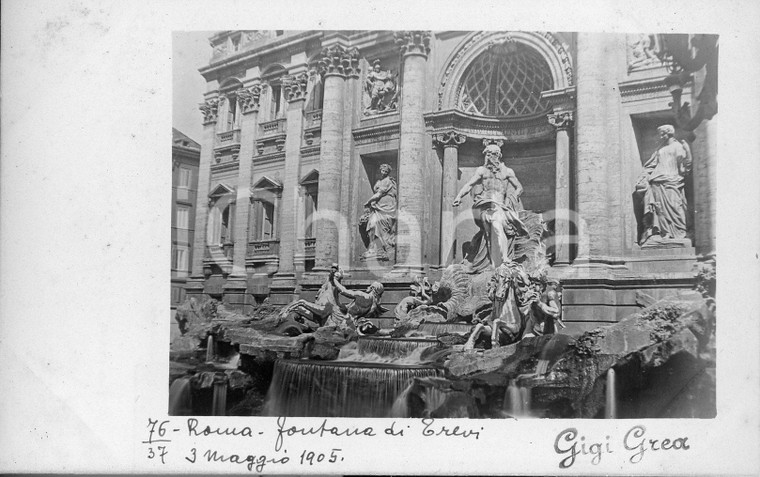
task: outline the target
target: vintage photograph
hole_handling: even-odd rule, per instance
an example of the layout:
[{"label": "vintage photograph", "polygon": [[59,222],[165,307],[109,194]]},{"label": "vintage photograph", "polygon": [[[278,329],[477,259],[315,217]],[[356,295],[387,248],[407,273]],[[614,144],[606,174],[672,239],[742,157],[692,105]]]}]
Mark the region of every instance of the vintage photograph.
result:
[{"label": "vintage photograph", "polygon": [[712,418],[716,416],[716,190],[719,35],[698,33],[603,33],[548,31],[235,30],[173,33],[174,103],[192,112],[172,128],[170,353],[168,416],[269,416],[435,418]]}]

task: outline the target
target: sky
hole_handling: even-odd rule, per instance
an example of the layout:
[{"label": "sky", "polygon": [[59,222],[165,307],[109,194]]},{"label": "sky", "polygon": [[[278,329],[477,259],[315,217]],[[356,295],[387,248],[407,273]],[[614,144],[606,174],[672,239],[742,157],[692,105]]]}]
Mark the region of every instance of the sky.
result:
[{"label": "sky", "polygon": [[209,63],[212,50],[209,44],[208,39],[215,31],[194,31],[190,32],[173,32],[172,39],[172,68],[173,72],[172,87],[172,126],[197,142],[201,143],[202,121],[202,116],[198,107],[206,87],[205,81],[198,71],[199,68]]}]

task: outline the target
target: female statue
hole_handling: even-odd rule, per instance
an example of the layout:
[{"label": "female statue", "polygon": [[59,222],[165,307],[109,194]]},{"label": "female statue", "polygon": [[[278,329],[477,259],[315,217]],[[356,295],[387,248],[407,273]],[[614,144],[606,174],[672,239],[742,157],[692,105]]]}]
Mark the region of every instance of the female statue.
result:
[{"label": "female statue", "polygon": [[634,209],[638,224],[638,244],[665,242],[685,239],[687,235],[687,205],[684,190],[685,177],[691,170],[692,158],[688,142],[675,139],[675,131],[673,125],[664,125],[657,128],[661,141],[650,158],[644,165],[644,170],[638,180],[633,195]]},{"label": "female statue", "polygon": [[374,185],[374,193],[364,205],[365,211],[359,222],[360,231],[368,249],[359,259],[364,260],[374,258],[380,261],[386,261],[390,259],[389,255],[395,247],[395,222],[397,188],[395,180],[390,175],[393,169],[387,164],[382,164],[379,169],[381,177]]}]

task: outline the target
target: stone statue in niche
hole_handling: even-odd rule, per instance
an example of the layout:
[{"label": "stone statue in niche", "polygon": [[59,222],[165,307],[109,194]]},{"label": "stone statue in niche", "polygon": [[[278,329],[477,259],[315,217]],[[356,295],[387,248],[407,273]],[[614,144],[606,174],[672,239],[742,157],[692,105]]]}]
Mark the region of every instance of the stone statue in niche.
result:
[{"label": "stone statue in niche", "polygon": [[364,203],[365,211],[359,222],[359,230],[366,247],[367,251],[361,255],[360,260],[365,261],[369,259],[374,259],[380,261],[389,261],[395,248],[396,236],[396,222],[397,188],[395,180],[391,177],[392,167],[387,164],[382,164],[379,169],[381,177],[374,185],[374,194]]},{"label": "stone statue in niche", "polygon": [[628,66],[629,71],[642,68],[656,64],[658,59],[656,55],[656,36],[652,34],[641,34],[634,38],[636,40],[629,43],[630,59]]},{"label": "stone statue in niche", "polygon": [[453,202],[454,207],[459,206],[463,197],[468,193],[472,195],[475,220],[480,229],[473,240],[467,258],[472,268],[472,272],[479,272],[491,267],[497,268],[503,263],[514,260],[514,241],[517,236],[524,236],[529,233],[520,217],[523,206],[520,198],[523,188],[512,169],[506,166],[501,160],[502,156],[500,147],[495,144],[489,144],[484,148],[485,162],[459,192]]},{"label": "stone statue in niche", "polygon": [[638,242],[640,246],[677,242],[685,240],[687,235],[687,203],[684,189],[685,177],[691,172],[692,158],[690,148],[686,141],[680,141],[675,138],[675,128],[671,125],[664,125],[657,128],[660,140],[655,151],[644,165],[644,170],[637,181],[633,195],[634,212],[637,220]]},{"label": "stone statue in niche", "polygon": [[380,60],[374,60],[372,69],[368,72],[365,83],[365,106],[364,115],[370,115],[397,110],[398,94],[397,75],[390,70],[383,70],[380,64]]}]

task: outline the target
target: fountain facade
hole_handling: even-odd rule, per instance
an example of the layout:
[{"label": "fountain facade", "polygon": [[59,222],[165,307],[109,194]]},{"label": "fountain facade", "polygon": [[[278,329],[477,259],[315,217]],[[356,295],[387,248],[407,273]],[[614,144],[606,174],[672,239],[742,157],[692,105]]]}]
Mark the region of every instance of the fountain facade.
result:
[{"label": "fountain facade", "polygon": [[[224,48],[238,33],[224,31],[211,38],[218,54],[202,73],[211,85],[202,105],[206,141],[202,147],[196,230],[192,273],[185,291],[198,302],[177,312],[185,334],[173,344],[173,356],[187,364],[175,377],[190,378],[194,406],[216,413],[232,412],[237,391],[251,413],[306,415],[412,415],[490,417],[521,414],[584,417],[651,413],[621,400],[622,393],[639,393],[631,374],[652,372],[651,383],[660,387],[658,364],[640,353],[667,342],[682,355],[689,374],[702,376],[714,310],[696,305],[701,296],[683,298],[695,283],[696,252],[710,258],[713,192],[708,186],[715,150],[693,139],[693,128],[664,127],[670,99],[660,86],[666,71],[632,61],[627,72],[601,60],[626,55],[624,36],[541,32],[299,32],[285,42],[239,43],[246,55],[227,55]],[[676,214],[659,214],[654,196],[668,189],[667,201],[681,204]],[[674,296],[672,310],[643,317],[638,314]],[[253,384],[233,388],[234,370],[247,375]],[[221,366],[233,351],[242,356],[235,370]],[[657,131],[667,131],[667,144],[657,144]],[[699,91],[679,92],[698,102]],[[691,198],[705,214],[694,217]],[[677,228],[660,222],[678,218]],[[318,55],[313,47],[327,39]]]}]

